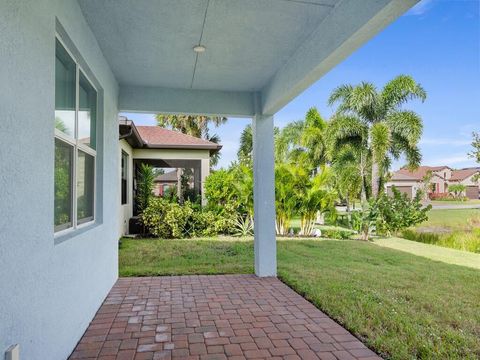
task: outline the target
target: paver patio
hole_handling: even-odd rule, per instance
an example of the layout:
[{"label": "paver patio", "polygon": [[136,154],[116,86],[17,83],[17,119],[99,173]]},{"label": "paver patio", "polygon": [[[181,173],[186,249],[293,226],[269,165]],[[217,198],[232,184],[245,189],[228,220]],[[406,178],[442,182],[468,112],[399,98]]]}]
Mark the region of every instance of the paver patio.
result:
[{"label": "paver patio", "polygon": [[127,359],[131,360],[174,359],[374,359],[381,359],[346,330],[276,278],[259,278],[253,275],[231,275],[207,276],[177,276],[165,277],[119,278],[69,359]]}]

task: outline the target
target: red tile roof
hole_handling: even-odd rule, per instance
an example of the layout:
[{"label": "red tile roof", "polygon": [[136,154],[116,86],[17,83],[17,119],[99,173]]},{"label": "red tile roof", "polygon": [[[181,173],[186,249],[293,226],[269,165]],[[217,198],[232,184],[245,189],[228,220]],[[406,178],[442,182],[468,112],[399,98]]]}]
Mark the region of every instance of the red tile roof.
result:
[{"label": "red tile roof", "polygon": [[449,180],[454,181],[460,181],[465,179],[472,175],[473,175],[480,172],[480,170],[473,168],[469,169],[457,170],[452,171],[452,174]]},{"label": "red tile roof", "polygon": [[183,149],[187,148],[198,149],[220,149],[221,145],[202,139],[175,131],[170,130],[156,126],[136,126],[137,129],[142,139],[145,143],[146,147],[157,148],[172,148]]},{"label": "red tile roof", "polygon": [[435,172],[436,171],[440,171],[446,168],[450,168],[447,166],[421,166],[416,169],[412,171],[406,168],[403,168],[394,173],[393,177],[391,178],[394,180],[401,180],[402,177],[405,181],[407,179],[404,177],[408,177],[415,180],[422,180],[423,178],[427,173],[429,171]]}]

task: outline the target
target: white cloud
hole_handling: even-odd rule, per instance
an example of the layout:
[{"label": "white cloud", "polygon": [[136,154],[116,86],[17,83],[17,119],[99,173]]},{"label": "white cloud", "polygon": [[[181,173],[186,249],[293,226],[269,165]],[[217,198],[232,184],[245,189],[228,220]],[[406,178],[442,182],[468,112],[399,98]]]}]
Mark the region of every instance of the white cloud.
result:
[{"label": "white cloud", "polygon": [[409,10],[406,14],[406,15],[417,16],[423,15],[431,9],[433,5],[433,0],[422,0]]},{"label": "white cloud", "polygon": [[473,159],[469,158],[467,154],[461,153],[457,153],[450,156],[438,157],[434,157],[426,159],[421,164],[434,166],[439,165],[446,165],[454,167],[467,167],[476,165]]}]

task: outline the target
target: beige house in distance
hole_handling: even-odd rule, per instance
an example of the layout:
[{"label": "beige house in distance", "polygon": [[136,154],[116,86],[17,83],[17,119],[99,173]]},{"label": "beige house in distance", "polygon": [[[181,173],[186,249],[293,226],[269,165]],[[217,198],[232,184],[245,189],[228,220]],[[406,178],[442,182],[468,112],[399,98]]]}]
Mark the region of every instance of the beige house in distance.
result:
[{"label": "beige house in distance", "polygon": [[[475,175],[480,173],[480,168],[468,168],[460,170],[455,170],[447,166],[421,166],[412,172],[405,167],[393,173],[391,178],[386,184],[386,189],[388,194],[392,193],[392,187],[395,186],[400,192],[405,193],[411,198],[415,196],[418,191],[427,189],[430,197],[440,196],[448,193],[448,187],[453,184],[461,184],[466,186],[465,196],[471,199],[479,199],[480,185],[474,181]],[[426,175],[431,172],[432,176],[429,182],[430,185],[425,184]]]}]

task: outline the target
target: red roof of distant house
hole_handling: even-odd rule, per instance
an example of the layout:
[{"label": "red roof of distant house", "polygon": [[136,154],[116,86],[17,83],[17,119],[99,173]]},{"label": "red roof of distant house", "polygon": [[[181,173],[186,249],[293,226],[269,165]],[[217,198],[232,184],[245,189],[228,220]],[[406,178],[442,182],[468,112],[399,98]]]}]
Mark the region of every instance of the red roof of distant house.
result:
[{"label": "red roof of distant house", "polygon": [[124,139],[128,141],[132,147],[139,148],[176,149],[206,149],[214,152],[219,150],[223,147],[219,144],[206,140],[157,126],[136,126],[131,120],[121,117],[120,120],[120,139]]},{"label": "red roof of distant house", "polygon": [[460,181],[465,179],[468,178],[468,177],[480,172],[480,170],[479,170],[475,168],[469,168],[471,169],[456,170],[452,171],[452,174],[449,180],[454,181]]},{"label": "red roof of distant house", "polygon": [[434,172],[436,171],[440,171],[444,169],[449,168],[448,166],[421,166],[416,169],[412,171],[406,168],[403,168],[397,171],[393,174],[392,180],[406,180],[409,178],[413,180],[422,180],[429,170],[430,171]]},{"label": "red roof of distant house", "polygon": [[137,126],[136,128],[147,147],[160,148],[190,148],[217,149],[221,148],[221,145],[209,141],[175,131],[170,130],[156,126]]}]

